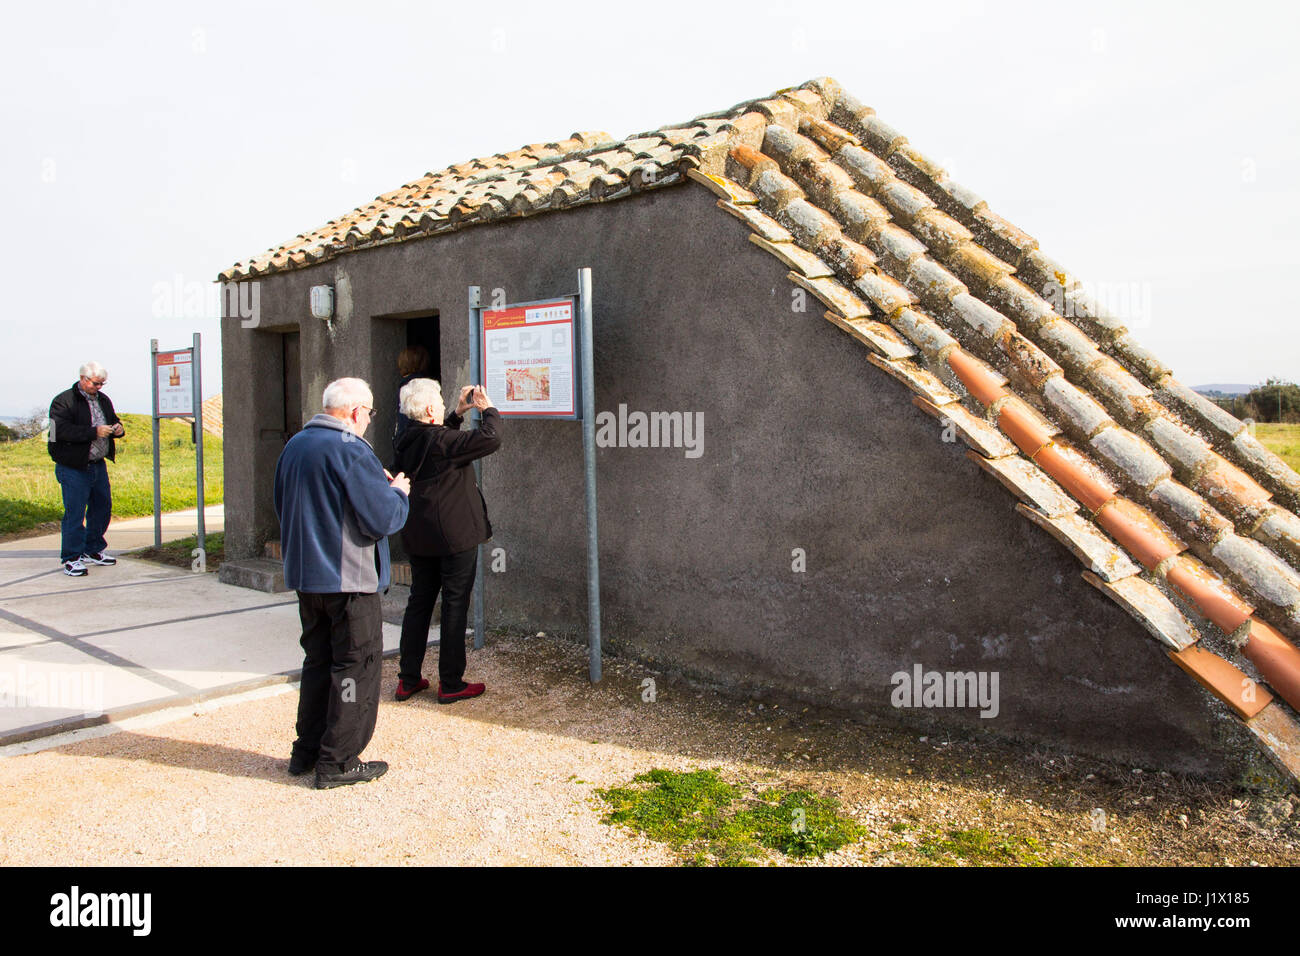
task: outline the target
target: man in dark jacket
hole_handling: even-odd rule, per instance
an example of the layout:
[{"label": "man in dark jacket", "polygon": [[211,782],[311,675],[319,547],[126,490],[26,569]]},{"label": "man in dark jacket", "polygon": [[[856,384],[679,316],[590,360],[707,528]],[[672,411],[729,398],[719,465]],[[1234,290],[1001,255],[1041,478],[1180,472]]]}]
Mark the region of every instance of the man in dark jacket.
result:
[{"label": "man in dark jacket", "polygon": [[[435,380],[416,378],[401,389],[402,410],[412,421],[395,444],[396,467],[409,475],[412,482],[410,514],[401,535],[411,563],[412,583],[402,628],[397,700],[405,700],[430,685],[421,675],[434,605],[441,591],[442,609],[439,649],[438,703],[447,704],[481,695],[486,685],[462,680],[466,665],[464,644],[469,602],[474,584],[478,546],[493,535],[471,463],[492,453],[500,447],[500,415],[481,387],[463,387],[455,410],[445,415],[440,386]],[[461,432],[462,417],[471,406],[479,408],[483,415],[479,428]]]},{"label": "man in dark jacket", "polygon": [[346,377],[328,384],[322,398],[324,412],[313,417],[286,445],[277,463],[274,484],[274,505],[280,525],[285,584],[298,594],[304,654],[297,725],[289,772],[296,776],[316,769],[315,786],[321,789],[374,780],[388,770],[386,762],[358,760],[373,735],[377,716],[383,646],[380,592],[388,588],[390,575],[387,536],[400,530],[407,517],[409,484],[404,475],[388,476],[364,436],[373,415],[373,395],[364,380]]},{"label": "man in dark jacket", "polygon": [[88,564],[111,566],[117,561],[106,553],[105,532],[111,519],[112,501],[106,461],[115,460],[115,438],[124,436],[124,429],[108,396],[101,391],[107,377],[105,369],[96,362],[87,362],[79,371],[79,382],[53,398],[49,412],[48,450],[55,463],[56,478],[61,486],[65,512],[62,521],[61,559],[64,573],[70,576],[86,576]]}]

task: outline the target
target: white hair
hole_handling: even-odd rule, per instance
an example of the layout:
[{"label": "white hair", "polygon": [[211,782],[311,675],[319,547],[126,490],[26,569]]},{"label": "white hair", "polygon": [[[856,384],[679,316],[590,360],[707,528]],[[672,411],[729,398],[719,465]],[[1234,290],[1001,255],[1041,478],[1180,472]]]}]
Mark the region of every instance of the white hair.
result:
[{"label": "white hair", "polygon": [[427,378],[415,378],[402,387],[399,393],[399,403],[402,414],[413,420],[428,424],[427,407],[443,405],[440,382]]},{"label": "white hair", "polygon": [[78,376],[92,379],[99,378],[107,378],[107,373],[103,366],[96,362],[91,361],[81,365]]},{"label": "white hair", "polygon": [[322,397],[322,407],[325,411],[336,410],[350,410],[357,406],[373,407],[373,396],[370,388],[364,380],[357,378],[342,378],[329,383],[324,390]]}]

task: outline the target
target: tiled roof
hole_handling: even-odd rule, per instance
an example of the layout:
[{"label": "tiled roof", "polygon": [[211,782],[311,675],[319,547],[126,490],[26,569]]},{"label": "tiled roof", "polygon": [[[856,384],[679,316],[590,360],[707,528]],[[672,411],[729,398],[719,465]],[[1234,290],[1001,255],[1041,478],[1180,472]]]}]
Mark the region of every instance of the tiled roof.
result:
[{"label": "tiled roof", "polygon": [[219,436],[223,435],[223,401],[222,394],[218,394],[203,401],[201,407],[201,413],[204,431]]},{"label": "tiled roof", "polygon": [[603,132],[577,132],[558,142],[528,145],[514,151],[460,163],[438,172],[432,172],[330,222],[221,273],[222,281],[240,280],[311,265],[359,248],[437,234],[497,219],[527,215],[626,196],[643,190],[681,183],[683,173],[705,149],[725,146],[730,123],[715,116],[618,140]]},{"label": "tiled roof", "polygon": [[1038,241],[1004,219],[829,78],[694,121],[615,143],[594,133],[467,163],[427,177],[221,276],[233,280],[296,267],[366,246],[696,180],[718,195],[718,206],[750,228],[750,241],[789,267],[789,278],[827,306],[826,317],[869,351],[870,362],[912,391],[917,408],[947,424],[970,447],[969,457],[1020,500],[1017,512],[1058,540],[1079,559],[1085,579],[1139,621],[1179,665],[1232,708],[1291,777],[1300,777],[1300,730],[1289,707],[1300,708],[1300,500],[1300,476],[1258,442],[1246,425],[1185,386],[1118,321],[1089,300],[1079,280],[1040,249]]}]

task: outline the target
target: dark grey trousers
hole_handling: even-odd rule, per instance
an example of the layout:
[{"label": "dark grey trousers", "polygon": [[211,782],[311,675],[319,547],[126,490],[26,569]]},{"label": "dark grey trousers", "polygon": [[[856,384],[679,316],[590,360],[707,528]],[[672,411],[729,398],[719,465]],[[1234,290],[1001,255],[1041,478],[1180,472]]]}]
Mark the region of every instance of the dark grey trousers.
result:
[{"label": "dark grey trousers", "polygon": [[301,644],[305,652],[293,754],[304,760],[317,759],[317,771],[324,773],[341,773],[352,769],[373,735],[377,718],[383,648],[381,602],[378,593],[316,594],[297,591],[302,629]]}]

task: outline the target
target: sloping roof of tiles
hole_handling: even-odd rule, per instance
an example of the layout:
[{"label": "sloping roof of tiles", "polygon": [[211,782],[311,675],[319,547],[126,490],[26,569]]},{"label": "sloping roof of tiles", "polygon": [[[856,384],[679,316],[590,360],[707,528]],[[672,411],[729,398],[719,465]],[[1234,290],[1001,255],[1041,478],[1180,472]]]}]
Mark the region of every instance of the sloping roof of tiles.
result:
[{"label": "sloping roof of tiles", "polygon": [[1177,664],[1233,709],[1292,778],[1300,778],[1300,729],[1289,706],[1300,709],[1300,499],[1300,476],[1260,444],[1248,426],[1184,385],[1117,320],[1092,302],[1079,279],[1044,253],[1038,241],[1001,217],[834,81],[824,78],[696,120],[619,140],[594,132],[472,161],[430,174],[222,274],[235,281],[302,267],[360,248],[414,239],[491,221],[605,201],[695,180],[718,195],[717,206],[749,227],[751,241],[789,267],[789,278],[826,305],[825,317],[869,350],[868,360],[912,392],[917,409],[942,421],[969,446],[968,457],[1019,498],[1018,513],[1063,543],[1079,560],[1087,581],[1137,619]]}]

